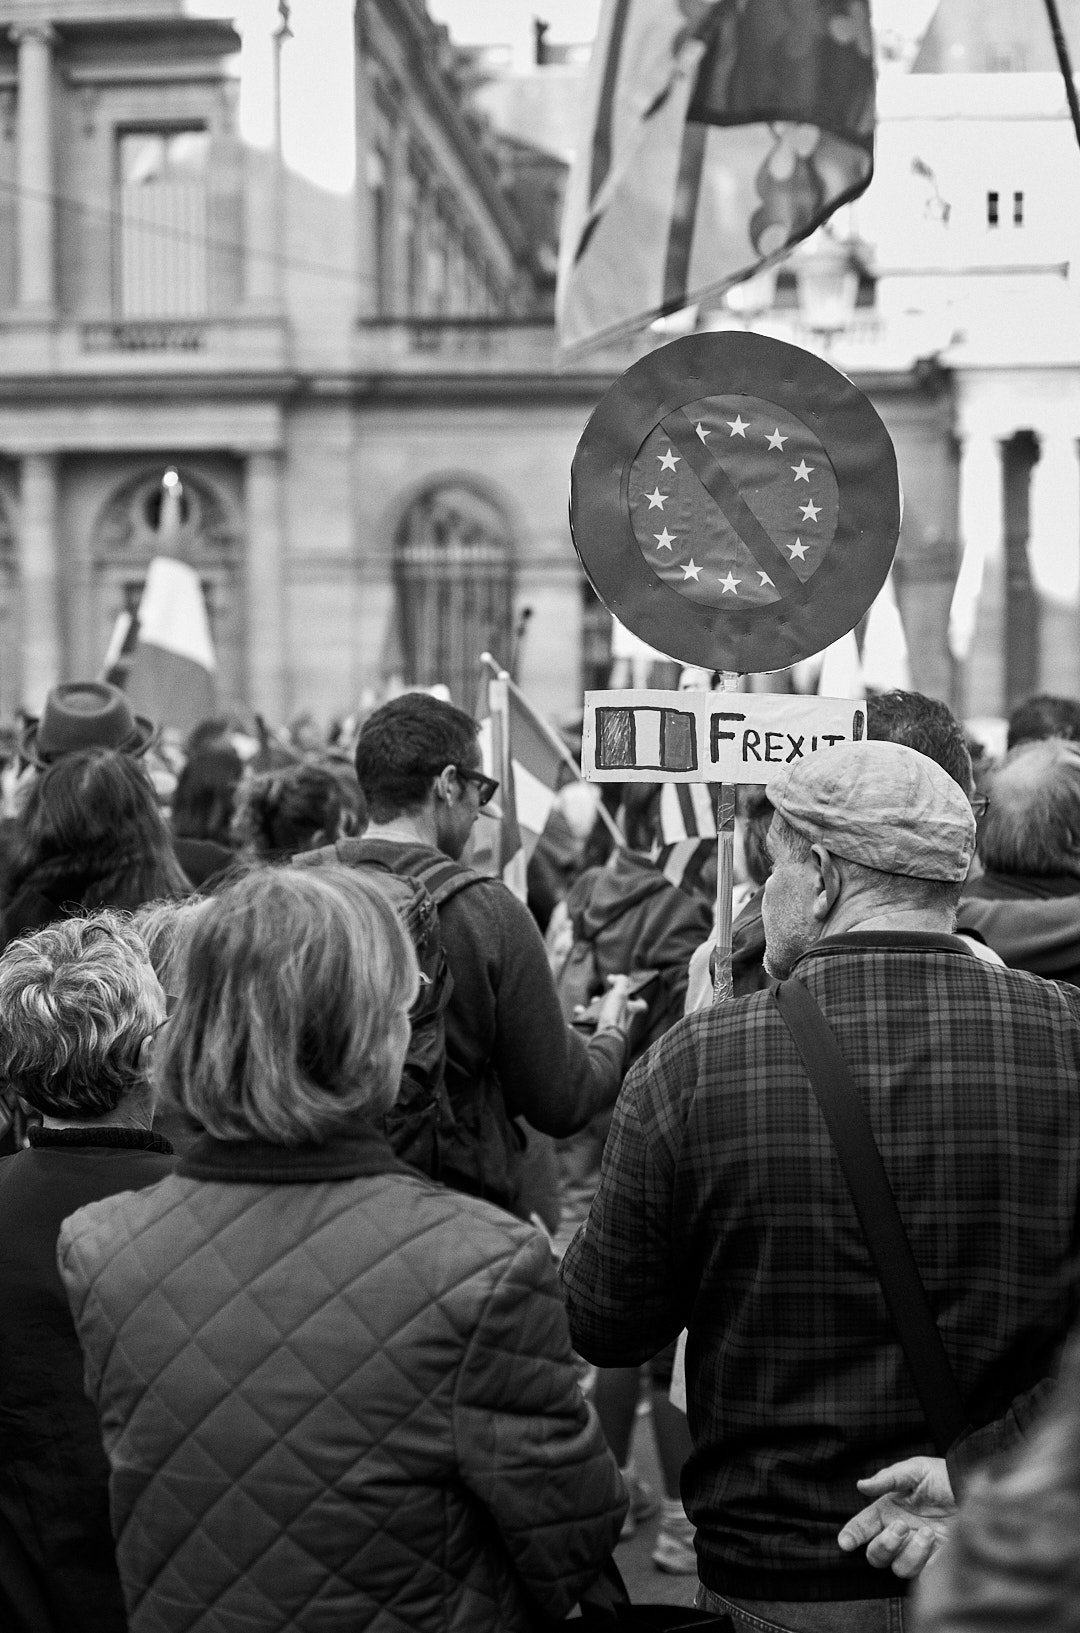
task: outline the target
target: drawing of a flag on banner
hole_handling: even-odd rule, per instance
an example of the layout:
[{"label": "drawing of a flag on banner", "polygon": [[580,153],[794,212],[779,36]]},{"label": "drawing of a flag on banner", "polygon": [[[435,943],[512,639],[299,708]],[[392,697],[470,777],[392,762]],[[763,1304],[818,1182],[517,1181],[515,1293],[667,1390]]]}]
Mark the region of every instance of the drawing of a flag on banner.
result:
[{"label": "drawing of a flag on banner", "polygon": [[134,706],[161,726],[171,727],[185,733],[214,712],[217,696],[216,673],[217,667],[204,595],[196,569],[176,555],[181,522],[181,486],[175,472],[169,471],[163,481],[162,509],[157,533],[158,553],[151,560],[134,624],[128,634],[132,659],[124,687]]},{"label": "drawing of a flag on banner", "polygon": [[873,171],[874,75],[868,0],[713,0],[691,7],[682,0],[605,0],[593,55],[585,127],[569,180],[560,244],[557,309],[560,348],[565,352],[616,337],[744,279],[815,230],[842,204],[865,190]]},{"label": "drawing of a flag on banner", "polygon": [[509,677],[501,674],[486,680],[481,710],[480,742],[484,768],[500,781],[500,790],[489,809],[494,822],[481,820],[475,832],[472,866],[497,874],[524,900],[526,867],[551,813],[565,767],[580,777],[567,750],[553,741],[553,735]]}]

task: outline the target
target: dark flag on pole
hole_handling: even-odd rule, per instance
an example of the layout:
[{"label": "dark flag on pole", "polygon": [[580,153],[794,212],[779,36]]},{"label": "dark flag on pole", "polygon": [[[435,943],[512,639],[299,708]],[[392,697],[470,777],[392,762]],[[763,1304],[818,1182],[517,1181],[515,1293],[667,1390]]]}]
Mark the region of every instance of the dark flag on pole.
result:
[{"label": "dark flag on pole", "polygon": [[594,49],[586,129],[571,173],[561,240],[557,307],[560,349],[567,352],[612,338],[747,278],[817,228],[841,205],[863,192],[873,172],[874,72],[868,0],[606,0]]}]

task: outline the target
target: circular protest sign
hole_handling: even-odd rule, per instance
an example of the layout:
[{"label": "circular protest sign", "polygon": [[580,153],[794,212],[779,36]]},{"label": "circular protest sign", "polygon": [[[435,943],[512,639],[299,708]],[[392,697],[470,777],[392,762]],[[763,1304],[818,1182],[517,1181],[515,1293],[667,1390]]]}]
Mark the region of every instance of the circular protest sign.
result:
[{"label": "circular protest sign", "polygon": [[679,339],[631,366],[602,399],[579,441],[571,472],[571,528],[576,550],[596,593],[621,623],[651,646],[685,663],[743,673],[780,669],[816,653],[854,627],[882,588],[896,549],[901,507],[896,460],[890,437],[871,403],[844,375],[812,353],[770,338],[742,332],[712,332]]}]

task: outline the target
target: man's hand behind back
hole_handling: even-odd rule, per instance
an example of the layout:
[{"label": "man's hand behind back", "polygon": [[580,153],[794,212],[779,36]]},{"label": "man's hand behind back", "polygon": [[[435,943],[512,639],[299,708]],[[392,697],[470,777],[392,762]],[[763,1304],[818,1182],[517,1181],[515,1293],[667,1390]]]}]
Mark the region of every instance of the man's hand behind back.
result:
[{"label": "man's hand behind back", "polygon": [[858,1482],[859,1492],[873,1500],[847,1523],[837,1537],[842,1550],[850,1552],[866,1544],[867,1562],[880,1569],[890,1568],[899,1577],[912,1578],[918,1575],[946,1538],[950,1519],[957,1510],[945,1462],[942,1458],[917,1456],[890,1466]]}]

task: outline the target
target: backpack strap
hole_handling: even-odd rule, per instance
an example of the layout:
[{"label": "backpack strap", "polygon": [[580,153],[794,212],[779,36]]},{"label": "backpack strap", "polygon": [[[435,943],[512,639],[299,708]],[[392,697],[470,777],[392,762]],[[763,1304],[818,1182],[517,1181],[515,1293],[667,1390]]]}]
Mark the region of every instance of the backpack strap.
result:
[{"label": "backpack strap", "polygon": [[942,1456],[970,1423],[867,1114],[838,1041],[815,998],[799,979],[791,976],[774,990],[774,1000],[799,1052],[840,1161],[923,1412],[938,1451]]},{"label": "backpack strap", "polygon": [[436,909],[465,889],[477,883],[490,882],[490,876],[481,874],[447,857],[430,863],[409,875],[425,886]]}]

